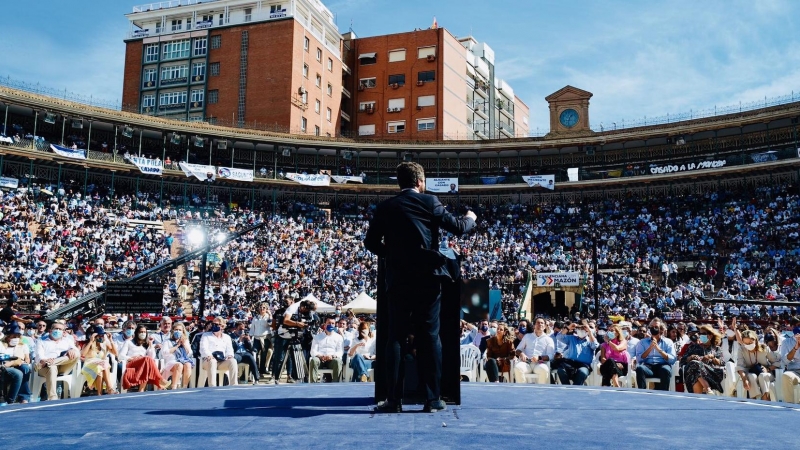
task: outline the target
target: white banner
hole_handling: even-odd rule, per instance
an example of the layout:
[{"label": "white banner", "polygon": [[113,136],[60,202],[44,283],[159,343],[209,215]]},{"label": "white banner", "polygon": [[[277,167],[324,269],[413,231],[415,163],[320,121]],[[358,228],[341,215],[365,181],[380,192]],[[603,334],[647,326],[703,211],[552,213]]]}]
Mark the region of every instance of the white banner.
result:
[{"label": "white banner", "polygon": [[696,170],[719,168],[726,166],[726,160],[712,160],[710,161],[702,161],[698,163],[693,163],[671,164],[660,166],[651,165],[650,170],[651,174],[664,174],[673,173]]},{"label": "white banner", "polygon": [[330,176],[323,174],[310,174],[286,173],[286,179],[294,181],[304,185],[315,186],[330,186]]},{"label": "white banner", "polygon": [[554,175],[532,175],[528,176],[522,176],[523,180],[531,187],[540,187],[552,190],[554,190]]},{"label": "white banner", "polygon": [[254,174],[252,169],[243,169],[227,167],[217,167],[217,176],[223,179],[228,179],[232,180],[252,182],[254,178]]},{"label": "white banner", "polygon": [[151,159],[143,157],[137,156],[131,156],[127,159],[139,168],[140,171],[145,174],[162,175],[163,169],[163,162],[159,159]]},{"label": "white banner", "polygon": [[540,287],[554,287],[557,285],[568,287],[576,287],[580,285],[580,272],[558,272],[554,273],[536,273],[536,284]]},{"label": "white banner", "polygon": [[213,25],[213,20],[209,20],[205,21],[197,21],[195,25],[195,29],[197,30],[211,28]]},{"label": "white banner", "polygon": [[458,178],[426,178],[426,187],[425,185],[426,191],[436,193],[449,193],[454,194],[458,192]]},{"label": "white banner", "polygon": [[209,179],[209,178],[213,181],[216,177],[216,173],[215,166],[200,165],[196,164],[192,164],[181,162],[178,164],[187,177],[195,177],[201,181],[205,181]]},{"label": "white banner", "polygon": [[19,180],[15,178],[7,177],[0,177],[0,187],[5,188],[9,188],[14,189],[18,188],[19,182]]},{"label": "white banner", "polygon": [[341,176],[335,175],[330,177],[336,182],[339,183],[346,183],[350,182],[359,183],[363,183],[363,178],[359,176]]},{"label": "white banner", "polygon": [[85,150],[77,149],[73,149],[66,147],[51,144],[50,147],[55,153],[61,156],[76,159],[86,159],[86,154]]}]

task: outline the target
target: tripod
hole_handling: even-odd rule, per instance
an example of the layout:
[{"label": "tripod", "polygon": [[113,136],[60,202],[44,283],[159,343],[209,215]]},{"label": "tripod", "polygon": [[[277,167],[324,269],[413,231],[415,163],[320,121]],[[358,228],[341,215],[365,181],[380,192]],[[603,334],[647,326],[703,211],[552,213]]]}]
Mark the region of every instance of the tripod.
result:
[{"label": "tripod", "polygon": [[290,347],[292,355],[294,359],[294,364],[299,383],[300,382],[307,382],[306,375],[307,377],[307,363],[305,355],[300,342],[297,338],[293,338],[290,342]]}]

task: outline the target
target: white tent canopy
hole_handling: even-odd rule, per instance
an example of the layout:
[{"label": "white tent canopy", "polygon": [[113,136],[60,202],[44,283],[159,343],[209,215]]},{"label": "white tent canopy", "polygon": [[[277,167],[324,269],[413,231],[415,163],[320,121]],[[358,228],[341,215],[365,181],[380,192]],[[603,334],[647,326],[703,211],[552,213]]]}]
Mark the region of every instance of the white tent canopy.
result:
[{"label": "white tent canopy", "polygon": [[353,301],[343,307],[343,310],[352,309],[354,313],[360,313],[375,314],[377,309],[377,302],[367,294],[362,291]]},{"label": "white tent canopy", "polygon": [[335,312],[335,307],[319,300],[312,294],[309,294],[301,300],[310,300],[316,303],[317,307],[316,312],[319,313],[330,313]]}]

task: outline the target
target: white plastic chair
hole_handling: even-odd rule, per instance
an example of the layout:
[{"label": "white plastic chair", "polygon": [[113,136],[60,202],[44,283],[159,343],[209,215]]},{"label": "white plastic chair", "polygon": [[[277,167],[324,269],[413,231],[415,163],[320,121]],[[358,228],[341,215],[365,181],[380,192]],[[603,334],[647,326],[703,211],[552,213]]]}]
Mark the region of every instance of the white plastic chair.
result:
[{"label": "white plastic chair", "polygon": [[[76,398],[74,393],[75,387],[78,383],[78,373],[80,373],[82,365],[80,360],[75,363],[70,371],[56,377],[56,383],[62,382],[63,386],[62,397],[66,396],[70,398]],[[35,398],[39,396],[46,380],[38,374],[38,370],[34,367],[32,368],[33,374],[33,389],[32,394]]]},{"label": "white plastic chair", "polygon": [[474,382],[478,380],[478,363],[481,357],[479,349],[473,345],[462,345],[460,349],[460,361],[461,359],[460,375],[468,377],[468,381]]},{"label": "white plastic chair", "polygon": [[[199,368],[199,374],[197,378],[195,386],[200,388],[205,387],[209,375],[207,371],[203,366],[202,362],[202,358],[197,358],[196,363]],[[216,373],[211,375],[217,377],[217,386],[223,386],[226,372],[219,372],[219,365],[217,365]],[[228,381],[232,383],[232,379]]]},{"label": "white plastic chair", "polygon": [[[314,382],[314,383],[319,382],[323,379],[323,374],[330,374],[332,381],[337,381],[333,379],[333,369],[325,369],[320,367],[316,370],[319,376],[319,380],[311,380],[310,377],[311,358],[310,357],[307,366],[309,369],[308,373],[309,379],[309,383]],[[340,372],[340,377],[344,371],[344,367],[343,366]],[[320,361],[320,365],[322,364]]]},{"label": "white plastic chair", "polygon": [[[678,375],[679,367],[679,360],[676,360],[672,367],[672,375],[670,379],[669,391],[675,392],[676,388],[676,379]],[[645,378],[646,388],[651,390],[655,388],[650,388],[651,383],[655,385],[660,382],[660,378],[656,377],[649,377]]]}]

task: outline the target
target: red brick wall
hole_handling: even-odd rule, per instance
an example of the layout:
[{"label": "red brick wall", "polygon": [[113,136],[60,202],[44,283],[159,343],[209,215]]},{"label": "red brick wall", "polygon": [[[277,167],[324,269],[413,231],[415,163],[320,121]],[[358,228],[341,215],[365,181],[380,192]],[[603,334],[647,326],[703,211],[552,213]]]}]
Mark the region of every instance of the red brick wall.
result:
[{"label": "red brick wall", "polygon": [[[356,86],[361,78],[376,77],[376,87],[362,91],[354,90],[353,133],[357,134],[360,125],[375,124],[375,138],[388,138],[396,140],[435,140],[441,137],[441,133],[438,119],[435,131],[417,132],[416,119],[438,116],[441,109],[441,71],[442,29],[436,30],[422,30],[397,34],[355,39],[354,44],[356,59],[352,67]],[[437,59],[433,62],[417,58],[418,47],[437,45]],[[436,70],[436,80],[417,87],[417,74],[421,71]],[[421,110],[417,110],[417,98],[422,95],[433,95],[437,97],[435,107],[425,107]],[[405,120],[407,130],[403,133],[387,134],[387,122]],[[388,101],[396,98],[405,98],[405,108],[400,112],[387,113]],[[388,86],[388,75],[405,74],[406,78],[405,85],[395,89]],[[388,63],[388,51],[402,48],[406,49],[406,60]],[[377,52],[377,63],[373,65],[361,65],[357,58],[358,54]],[[374,115],[358,111],[359,102],[376,101],[376,106]]]},{"label": "red brick wall", "polygon": [[122,102],[124,107],[135,109],[137,112],[140,105],[140,99],[139,95],[141,84],[143,53],[143,47],[142,40],[135,40],[126,43],[125,65],[124,69],[123,90]]}]

